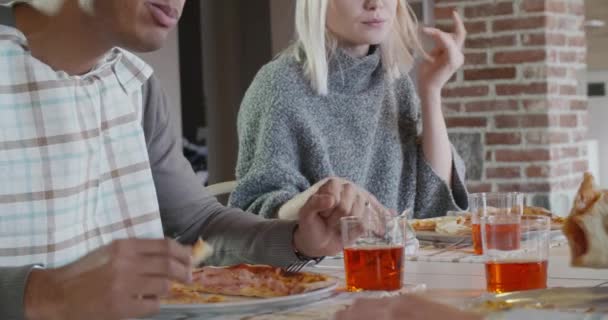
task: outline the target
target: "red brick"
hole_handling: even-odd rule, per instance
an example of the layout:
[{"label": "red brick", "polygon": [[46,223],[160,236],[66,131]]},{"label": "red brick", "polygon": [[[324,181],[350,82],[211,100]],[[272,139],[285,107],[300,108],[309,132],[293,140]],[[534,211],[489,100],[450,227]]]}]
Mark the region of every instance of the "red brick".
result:
[{"label": "red brick", "polygon": [[560,177],[561,176],[569,175],[570,173],[570,164],[566,163],[561,163],[560,165],[554,166],[552,174],[554,176]]},{"label": "red brick", "polygon": [[588,171],[589,169],[589,165],[587,160],[577,160],[572,163],[572,172],[575,173],[583,173]]},{"label": "red brick", "polygon": [[547,165],[535,165],[533,166],[528,166],[526,169],[526,177],[533,178],[547,178],[551,176],[551,167]]},{"label": "red brick", "polygon": [[471,193],[475,193],[492,192],[492,185],[488,183],[472,182],[468,182],[467,184],[467,188],[470,194]]},{"label": "red brick", "polygon": [[567,38],[567,45],[571,47],[586,47],[587,43],[585,36],[572,36]]},{"label": "red brick", "polygon": [[568,68],[552,66],[542,65],[525,65],[521,67],[522,72],[524,79],[534,79],[557,78],[562,79],[568,77]]},{"label": "red brick", "polygon": [[575,189],[579,187],[581,181],[577,178],[572,178],[560,182],[560,187],[564,190],[571,190]]},{"label": "red brick", "polygon": [[474,6],[470,6],[465,8],[465,12],[464,14],[465,18],[473,18],[493,16],[510,15],[514,13],[512,1],[507,2],[493,3]]},{"label": "red brick", "polygon": [[466,103],[464,107],[466,112],[482,112],[505,111],[515,111],[519,109],[518,105],[518,101],[514,100],[486,100],[484,101],[478,101],[470,102]]},{"label": "red brick", "polygon": [[492,161],[493,159],[493,152],[491,151],[487,151],[486,154],[486,161]]},{"label": "red brick", "polygon": [[560,95],[569,96],[577,95],[577,86],[573,85],[561,85],[559,89]]},{"label": "red brick", "polygon": [[478,86],[458,87],[444,88],[442,92],[444,97],[474,97],[487,96],[489,92],[489,86]]},{"label": "red brick", "polygon": [[[467,31],[467,34],[471,35],[478,34],[486,33],[488,30],[486,21],[476,21],[472,22],[465,22],[465,27]],[[451,20],[450,22],[440,23],[435,24],[437,28],[445,32],[453,32],[453,23]]]},{"label": "red brick", "polygon": [[447,117],[446,120],[446,124],[448,128],[465,127],[469,128],[472,127],[487,127],[487,119],[483,117]]},{"label": "red brick", "polygon": [[547,192],[551,191],[551,185],[548,183],[509,183],[505,184],[498,184],[498,192],[527,192],[531,193],[538,192]]},{"label": "red brick", "polygon": [[544,12],[561,13],[565,13],[567,10],[566,4],[562,1],[552,0],[525,0],[522,4],[522,10],[528,12]]},{"label": "red brick", "polygon": [[564,16],[548,16],[546,19],[546,28],[551,30],[560,31],[582,31],[583,21],[582,17]]},{"label": "red brick", "polygon": [[568,13],[581,16],[585,14],[585,8],[583,2],[578,3],[574,2],[570,2],[568,5]]},{"label": "red brick", "polygon": [[568,52],[560,52],[559,55],[559,62],[564,63],[569,63],[576,62],[577,60],[577,53],[575,52],[570,52],[572,51]]},{"label": "red brick", "polygon": [[514,79],[516,76],[516,67],[507,67],[505,68],[493,68],[473,69],[469,69],[464,71],[464,80],[467,81],[488,80],[503,79]]},{"label": "red brick", "polygon": [[574,132],[573,134],[572,137],[573,142],[579,142],[587,140],[588,134],[586,130],[583,131]]},{"label": "red brick", "polygon": [[494,62],[497,64],[514,64],[527,63],[540,62],[545,61],[547,57],[547,52],[544,50],[538,49],[536,50],[526,50],[510,51],[506,51],[498,52],[494,54]]},{"label": "red brick", "polygon": [[577,117],[576,115],[561,115],[560,118],[560,126],[563,127],[569,128],[573,128],[577,127],[578,124]]},{"label": "red brick", "polygon": [[496,127],[500,129],[505,128],[522,128],[545,127],[549,127],[549,119],[547,115],[541,114],[533,114],[531,115],[502,115],[496,116],[495,121]]},{"label": "red brick", "polygon": [[522,138],[520,133],[486,133],[485,137],[486,145],[514,145],[521,144]]},{"label": "red brick", "polygon": [[545,94],[550,92],[550,86],[546,83],[531,83],[529,84],[504,84],[496,85],[496,93],[501,96],[512,95],[535,94]]},{"label": "red brick", "polygon": [[487,53],[466,53],[465,56],[465,65],[483,65],[488,63],[488,57]]},{"label": "red brick", "polygon": [[523,105],[524,109],[531,112],[534,111],[539,112],[537,111],[558,110],[569,110],[569,106],[568,101],[561,99],[537,100],[532,99],[528,100],[524,100]]},{"label": "red brick", "polygon": [[513,47],[516,43],[516,35],[503,35],[501,36],[479,37],[472,38],[474,37],[470,37],[466,40],[465,47],[467,49],[482,49],[502,47]]},{"label": "red brick", "polygon": [[576,63],[577,63],[581,64],[586,63],[587,55],[585,51],[580,51],[582,52],[577,52],[577,58]]},{"label": "red brick", "polygon": [[485,33],[488,31],[487,25],[486,21],[477,21],[473,22],[465,22],[465,27],[467,31],[467,34],[471,35]]},{"label": "red brick", "polygon": [[539,29],[543,28],[547,25],[547,21],[546,17],[541,16],[537,17],[529,17],[511,18],[495,20],[492,25],[492,29],[494,32],[511,31],[520,30]]},{"label": "red brick", "polygon": [[503,179],[507,179],[520,178],[521,176],[521,171],[519,167],[496,167],[494,168],[487,168],[486,171],[486,177],[490,179],[496,179],[494,178]]},{"label": "red brick", "polygon": [[527,132],[525,138],[527,144],[534,145],[544,145],[551,144],[568,143],[570,139],[569,138],[569,134],[564,132],[546,131],[533,131],[531,132]]},{"label": "red brick", "polygon": [[526,79],[543,79],[547,78],[547,67],[542,65],[533,65],[531,66],[522,66],[521,68],[523,76]]},{"label": "red brick", "polygon": [[560,89],[560,85],[558,83],[550,82],[549,82],[548,86],[549,88],[548,93],[553,94],[559,94]]},{"label": "red brick", "polygon": [[520,162],[543,161],[547,161],[551,160],[551,154],[549,150],[545,149],[539,149],[517,150],[508,150],[496,150],[495,152],[496,161],[503,162]]},{"label": "red brick", "polygon": [[562,34],[554,33],[546,33],[542,33],[530,34],[524,34],[520,35],[522,44],[529,46],[542,46],[547,45],[558,46],[562,46],[566,45],[566,36]]},{"label": "red brick", "polygon": [[580,153],[579,152],[579,148],[577,147],[568,147],[564,148],[561,148],[559,151],[559,159],[575,158],[579,157]]},{"label": "red brick", "polygon": [[588,103],[586,100],[572,100],[570,104],[570,108],[571,110],[582,111],[587,111]]},{"label": "red brick", "polygon": [[452,6],[447,6],[449,7],[435,7],[434,10],[434,18],[437,20],[447,20],[452,19],[452,14],[456,7]]},{"label": "red brick", "polygon": [[550,77],[554,77],[563,78],[567,76],[567,69],[562,67],[548,67],[547,70],[547,76]]}]

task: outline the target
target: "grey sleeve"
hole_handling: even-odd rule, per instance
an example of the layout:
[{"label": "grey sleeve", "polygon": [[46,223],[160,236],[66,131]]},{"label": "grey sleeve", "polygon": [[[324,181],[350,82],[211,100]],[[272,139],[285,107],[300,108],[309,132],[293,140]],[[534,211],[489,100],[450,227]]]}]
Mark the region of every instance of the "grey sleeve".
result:
[{"label": "grey sleeve", "polygon": [[280,95],[284,94],[272,84],[272,71],[264,67],[256,77],[243,100],[238,119],[239,151],[236,173],[238,184],[230,199],[230,206],[237,207],[268,218],[276,218],[279,210],[282,205],[311,186],[309,179],[301,172],[302,165],[301,161],[308,158],[301,154],[306,149],[300,145],[301,141],[306,139],[306,135],[301,133],[298,117],[292,113],[296,111],[285,107]]},{"label": "grey sleeve", "polygon": [[0,267],[0,319],[16,319],[14,320],[24,319],[24,298],[28,277],[34,266],[21,266],[19,267]]},{"label": "grey sleeve", "polygon": [[[452,167],[452,177],[450,186],[441,178],[437,174],[430,164],[426,160],[421,143],[416,143],[416,192],[414,210],[418,218],[427,218],[445,215],[447,211],[460,211],[468,209],[468,195],[465,182],[466,168],[465,164],[456,149],[452,145],[451,149],[453,162]],[[403,77],[397,85],[398,92],[405,97],[407,97],[405,101],[407,113],[407,117],[415,121],[416,133],[419,137],[422,129],[420,102],[415,86],[409,77]]]},{"label": "grey sleeve", "polygon": [[450,186],[442,179],[438,176],[431,166],[426,160],[421,145],[418,146],[417,167],[415,212],[421,214],[416,218],[424,218],[442,215],[451,210],[460,211],[468,209],[468,198],[465,183],[465,164],[456,150],[452,147],[453,166],[452,171],[452,182]]},{"label": "grey sleeve", "polygon": [[165,234],[170,237],[180,236],[179,241],[190,245],[200,236],[212,244],[217,253],[209,264],[224,265],[243,263],[254,263],[281,266],[288,265],[298,260],[294,252],[292,242],[293,234],[296,224],[292,222],[269,220],[234,209],[225,208],[213,197],[207,193],[204,187],[183,155],[179,137],[175,136],[166,99],[157,79],[153,76],[144,87],[144,108],[143,123],[151,166],[157,194]]}]

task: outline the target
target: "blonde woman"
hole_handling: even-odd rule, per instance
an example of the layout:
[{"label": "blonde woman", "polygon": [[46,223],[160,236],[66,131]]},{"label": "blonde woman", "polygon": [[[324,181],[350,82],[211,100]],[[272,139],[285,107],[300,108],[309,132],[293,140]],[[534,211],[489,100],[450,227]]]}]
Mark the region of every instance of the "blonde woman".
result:
[{"label": "blonde woman", "polygon": [[[418,26],[406,0],[298,0],[296,11],[297,40],[291,48],[260,71],[245,96],[239,116],[238,126],[240,147],[237,169],[238,186],[231,198],[231,205],[268,217],[295,217],[302,205],[326,178],[337,177],[351,191],[335,194],[333,206],[326,211],[341,210],[345,215],[361,209],[361,202],[374,202],[376,197],[384,206],[400,211],[411,208],[417,218],[444,215],[446,211],[464,209],[468,206],[464,181],[465,166],[449,141],[441,106],[441,89],[463,63],[462,48],[466,34],[462,19],[454,12],[455,31],[452,35],[433,28],[422,28],[423,33],[435,41],[435,49],[426,56],[422,48]],[[419,66],[418,93],[407,73],[414,64],[415,54],[424,57]]]}]

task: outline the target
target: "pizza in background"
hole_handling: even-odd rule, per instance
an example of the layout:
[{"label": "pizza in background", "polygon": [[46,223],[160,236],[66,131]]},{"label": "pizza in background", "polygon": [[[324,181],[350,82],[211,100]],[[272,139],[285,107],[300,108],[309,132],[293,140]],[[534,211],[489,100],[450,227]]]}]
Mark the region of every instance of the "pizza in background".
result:
[{"label": "pizza in background", "polygon": [[[463,212],[462,215],[456,216],[447,216],[424,219],[413,219],[409,221],[410,225],[414,231],[421,232],[434,232],[443,235],[463,236],[472,234],[471,221],[471,213]],[[543,207],[525,206],[523,209],[523,215],[533,216],[536,215],[550,217],[552,222],[552,229],[557,230],[562,228],[565,218],[556,215]],[[497,210],[497,209],[488,207],[488,210]]]},{"label": "pizza in background", "polygon": [[563,230],[568,239],[571,251],[572,265],[578,267],[601,268],[608,268],[608,190],[599,190],[595,185],[594,178],[590,173],[586,173],[574,201],[570,216],[566,219]]}]

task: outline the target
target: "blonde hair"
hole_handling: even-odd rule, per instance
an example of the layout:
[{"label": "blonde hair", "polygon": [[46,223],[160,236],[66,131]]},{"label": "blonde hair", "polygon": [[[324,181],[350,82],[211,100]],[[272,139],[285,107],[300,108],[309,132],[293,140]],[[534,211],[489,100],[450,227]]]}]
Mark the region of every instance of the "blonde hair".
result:
[{"label": "blonde hair", "polygon": [[[337,40],[327,28],[327,11],[330,0],[297,0],[295,25],[296,29],[296,42],[287,53],[295,55],[296,59],[303,64],[306,75],[309,79],[314,90],[320,95],[327,95],[329,91],[328,77],[329,69],[329,61],[332,55],[338,47]],[[418,22],[414,13],[405,0],[398,0],[398,5],[396,15],[391,32],[385,41],[379,45],[383,66],[390,79],[397,79],[413,66],[416,54],[426,55],[418,35]]]}]

